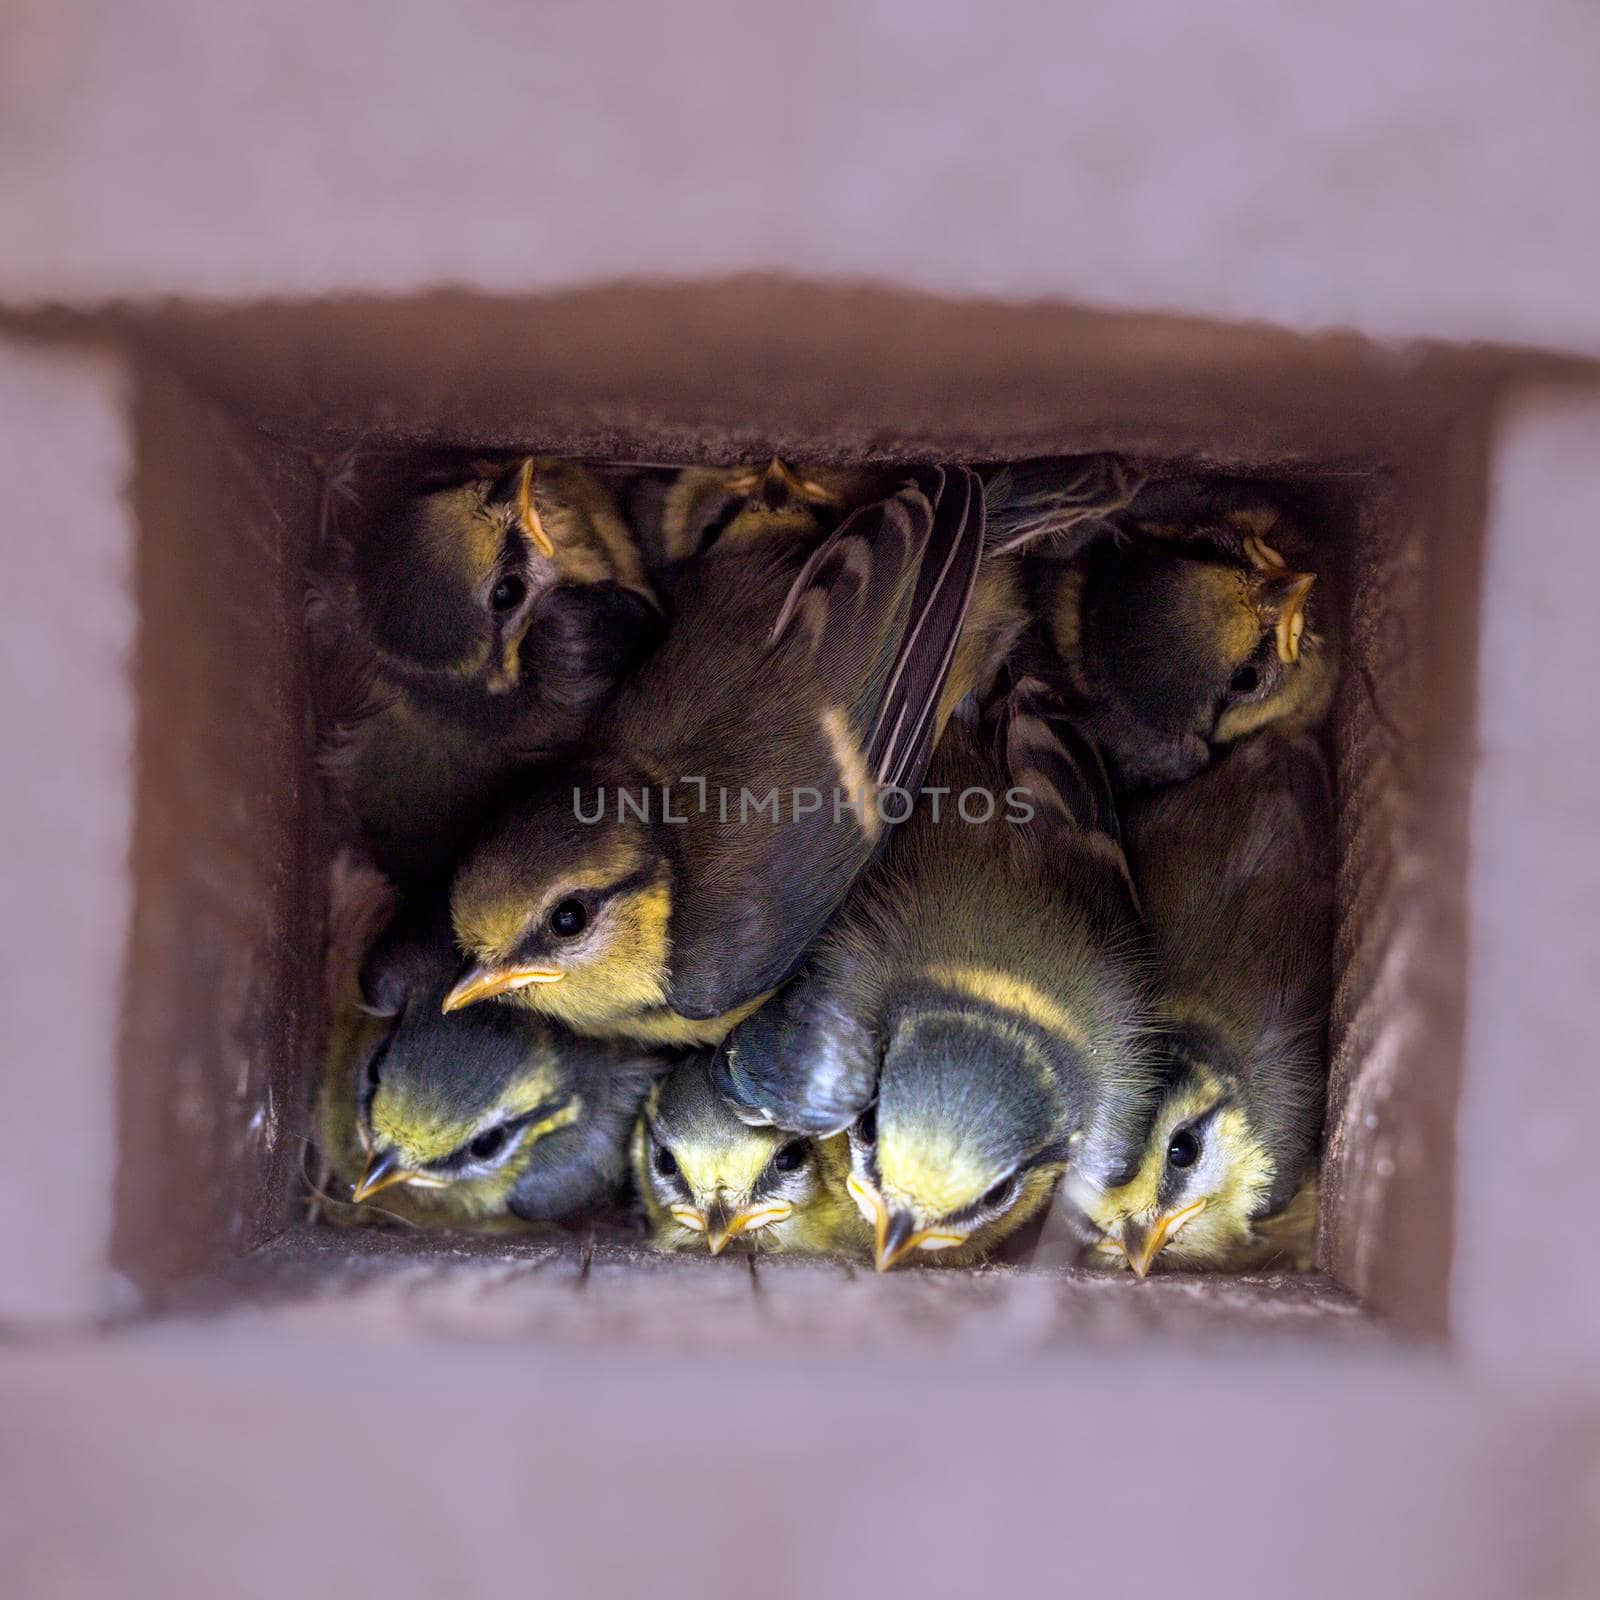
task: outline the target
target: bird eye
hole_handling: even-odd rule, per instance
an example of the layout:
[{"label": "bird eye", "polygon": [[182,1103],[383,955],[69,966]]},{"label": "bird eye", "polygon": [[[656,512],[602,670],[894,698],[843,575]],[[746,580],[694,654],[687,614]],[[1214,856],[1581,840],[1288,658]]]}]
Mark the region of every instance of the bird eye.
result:
[{"label": "bird eye", "polygon": [[1168,1164],[1179,1169],[1189,1168],[1197,1160],[1201,1150],[1201,1139],[1192,1129],[1185,1128],[1177,1131],[1170,1140],[1167,1153]]},{"label": "bird eye", "polygon": [[1259,683],[1259,671],[1254,665],[1247,663],[1235,669],[1229,681],[1229,690],[1231,694],[1242,696],[1255,692]]},{"label": "bird eye", "polygon": [[569,898],[559,903],[549,915],[548,924],[552,933],[561,938],[572,938],[582,932],[588,923],[588,911],[584,904],[576,898]]},{"label": "bird eye", "polygon": [[773,1158],[773,1166],[780,1172],[793,1172],[803,1166],[809,1154],[808,1146],[805,1140],[796,1139],[790,1141],[779,1148]]},{"label": "bird eye", "polygon": [[981,1198],[980,1206],[987,1209],[997,1206],[1008,1198],[1013,1184],[1013,1178],[1009,1176],[994,1184]]},{"label": "bird eye", "polygon": [[655,1153],[654,1160],[655,1169],[660,1176],[669,1178],[678,1174],[679,1168],[678,1163],[672,1151],[664,1146],[658,1146]]},{"label": "bird eye", "polygon": [[855,1133],[860,1143],[869,1148],[875,1146],[877,1139],[877,1119],[875,1104],[862,1113],[855,1126]]},{"label": "bird eye", "polygon": [[527,592],[527,585],[520,576],[509,574],[498,581],[491,593],[490,602],[493,609],[501,613],[507,612],[520,605]]},{"label": "bird eye", "polygon": [[491,1161],[503,1151],[509,1136],[508,1131],[504,1125],[498,1125],[485,1130],[472,1139],[468,1146],[468,1154],[471,1159],[478,1162]]}]

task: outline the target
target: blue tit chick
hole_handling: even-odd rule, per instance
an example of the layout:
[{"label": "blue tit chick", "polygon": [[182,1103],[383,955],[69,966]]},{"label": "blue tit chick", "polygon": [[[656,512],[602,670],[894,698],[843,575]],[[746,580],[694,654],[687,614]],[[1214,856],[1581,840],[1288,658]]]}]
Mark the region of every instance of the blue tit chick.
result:
[{"label": "blue tit chick", "polygon": [[984,1258],[1045,1206],[1064,1170],[1091,1189],[1122,1175],[1143,1140],[1153,1079],[1145,990],[1148,960],[1103,768],[1038,682],[1026,679],[1011,692],[995,728],[953,723],[936,756],[918,810],[825,936],[805,973],[729,1037],[713,1068],[717,1087],[751,1120],[825,1136],[848,1129],[852,1168],[847,1187],[871,1229],[879,1271],[932,1251],[939,1263],[962,1264]]},{"label": "blue tit chick", "polygon": [[1139,515],[1141,505],[1158,504],[1150,492],[1136,500],[1119,537],[1095,539],[1070,562],[1040,564],[1041,609],[1057,672],[1081,730],[1099,745],[1118,785],[1134,788],[1184,780],[1207,766],[1216,750],[1269,725],[1287,734],[1312,727],[1327,715],[1337,678],[1340,653],[1332,601],[1314,542],[1295,521],[1257,493],[1200,498],[1194,517],[1160,521]]},{"label": "blue tit chick", "polygon": [[685,468],[666,490],[661,508],[659,540],[664,563],[700,557],[716,544],[728,551],[746,551],[765,539],[814,538],[832,531],[846,514],[894,492],[902,473],[872,468],[803,467],[796,469],[775,456],[766,467]]},{"label": "blue tit chick", "polygon": [[587,743],[555,767],[525,775],[511,803],[463,861],[451,891],[451,912],[467,965],[445,1001],[452,1009],[503,996],[582,1033],[668,1043],[714,1043],[795,970],[903,812],[875,803],[883,786],[914,790],[960,683],[952,680],[983,541],[983,506],[974,474],[932,468],[885,500],[853,513],[831,536],[771,535],[747,551],[721,547],[662,574],[672,624],[664,644],[603,710]]},{"label": "blue tit chick", "polygon": [[1241,1270],[1272,1265],[1310,1266],[1316,1208],[1316,1169],[1327,1074],[1325,1035],[1331,977],[1332,813],[1325,767],[1313,738],[1267,732],[1245,740],[1202,776],[1143,799],[1129,811],[1126,835],[1160,961],[1160,1018],[1166,1079],[1149,1139],[1131,1181],[1081,1200],[1100,1236],[1097,1253],[1144,1276],[1157,1259],[1171,1266]]},{"label": "blue tit chick", "polygon": [[321,644],[320,677],[344,685],[323,715],[330,727],[321,763],[384,871],[412,883],[441,871],[500,798],[504,776],[518,763],[548,755],[575,739],[615,685],[657,645],[664,624],[639,553],[603,482],[577,463],[524,457],[508,467],[399,497],[389,514],[374,513],[341,540],[312,621]]},{"label": "blue tit chick", "polygon": [[336,1177],[350,1186],[350,1205],[366,1206],[380,1196],[404,1220],[421,1223],[486,1225],[513,1219],[534,1223],[573,1221],[614,1198],[626,1177],[628,1138],[642,1099],[660,1064],[644,1052],[604,1042],[577,1038],[524,1012],[494,1007],[455,1017],[440,1010],[455,967],[446,929],[438,915],[405,908],[374,945],[361,974],[363,1025],[338,1025],[318,1105],[319,1143]]},{"label": "blue tit chick", "polygon": [[862,1255],[871,1240],[846,1189],[850,1159],[845,1138],[816,1139],[743,1123],[713,1089],[706,1052],[686,1058],[649,1092],[633,1136],[634,1182],[643,1202],[654,1243],[660,1250],[679,1251],[705,1248],[716,1256],[736,1241],[757,1252]]}]

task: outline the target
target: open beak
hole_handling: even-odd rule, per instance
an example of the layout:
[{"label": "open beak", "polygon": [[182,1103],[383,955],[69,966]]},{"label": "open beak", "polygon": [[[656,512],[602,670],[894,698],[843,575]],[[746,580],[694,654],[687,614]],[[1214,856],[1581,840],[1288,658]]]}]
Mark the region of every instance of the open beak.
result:
[{"label": "open beak", "polygon": [[517,495],[518,524],[546,560],[555,556],[555,547],[543,527],[533,498],[534,464],[531,457],[523,461],[519,475]]},{"label": "open beak", "polygon": [[1145,1279],[1156,1256],[1168,1241],[1183,1225],[1204,1210],[1207,1202],[1202,1198],[1179,1210],[1160,1217],[1149,1228],[1131,1219],[1124,1225],[1122,1246],[1129,1265],[1138,1278]]},{"label": "open beak", "polygon": [[480,1002],[536,985],[555,983],[562,980],[565,974],[559,970],[527,966],[496,968],[479,965],[466,971],[445,997],[441,1009],[446,1014]]},{"label": "open beak", "polygon": [[352,1195],[352,1203],[359,1203],[394,1185],[404,1183],[415,1175],[401,1165],[398,1150],[389,1149],[371,1157]]}]

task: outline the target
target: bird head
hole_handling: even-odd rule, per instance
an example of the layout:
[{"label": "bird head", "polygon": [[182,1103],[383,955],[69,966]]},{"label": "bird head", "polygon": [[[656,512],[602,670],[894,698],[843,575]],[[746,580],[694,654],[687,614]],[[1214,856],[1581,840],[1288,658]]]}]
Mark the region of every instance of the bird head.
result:
[{"label": "bird head", "polygon": [[822,1141],[743,1123],[714,1091],[706,1055],[687,1058],[651,1092],[634,1133],[635,1178],[659,1245],[673,1249],[707,1248],[715,1256],[740,1238],[758,1250],[764,1246],[838,1250],[861,1233],[843,1194],[844,1140]]},{"label": "bird head", "polygon": [[1124,1263],[1142,1279],[1158,1256],[1171,1263],[1201,1267],[1226,1263],[1253,1239],[1255,1218],[1267,1201],[1274,1179],[1274,1162],[1253,1129],[1245,1107],[1227,1081],[1203,1065],[1190,1065],[1183,1070],[1161,1101],[1136,1171],[1122,1185],[1075,1196],[1078,1205],[1100,1235],[1094,1250]]},{"label": "bird head", "polygon": [[761,540],[788,534],[811,535],[830,528],[840,512],[856,502],[854,492],[856,475],[833,469],[795,469],[775,456],[766,466],[690,469],[682,474],[669,494],[665,523],[670,530],[669,555],[676,559],[697,555],[715,545],[728,550],[745,549]]},{"label": "bird head", "polygon": [[1194,732],[1212,742],[1226,743],[1277,718],[1325,678],[1322,635],[1308,629],[1308,602],[1316,575],[1291,570],[1274,548],[1252,535],[1244,540],[1245,557],[1235,561],[1197,537],[1180,546],[1146,537],[1123,547],[1104,545],[1092,555],[1080,626],[1082,656],[1146,725],[1174,733]]},{"label": "bird head", "polygon": [[495,726],[538,703],[589,705],[658,641],[661,619],[629,548],[591,536],[583,525],[586,513],[563,493],[560,472],[546,473],[544,463],[526,458],[497,474],[410,497],[395,518],[375,524],[354,546],[354,575],[365,630],[385,669],[420,698],[474,724]]},{"label": "bird head", "polygon": [[672,873],[658,812],[662,793],[625,768],[575,762],[539,775],[468,855],[451,886],[451,919],[467,964],[442,1001],[447,1012],[505,997],[584,1032],[665,1003],[669,973]]},{"label": "bird head", "polygon": [[873,1233],[876,1265],[883,1272],[916,1252],[948,1252],[951,1263],[977,1259],[1017,1229],[1046,1203],[1072,1146],[1071,1114],[1051,1045],[1022,1021],[967,1009],[926,1007],[907,1014],[892,1031],[880,1070],[878,1098],[851,1127],[849,1191]]},{"label": "bird head", "polygon": [[467,1219],[502,1214],[511,1207],[512,1193],[549,1140],[578,1123],[589,1110],[582,1080],[587,1057],[608,1048],[593,1041],[569,1040],[528,1014],[494,1006],[462,1016],[444,1016],[439,1007],[444,981],[408,991],[388,1027],[373,1040],[355,1081],[357,1140],[364,1166],[353,1187],[353,1202],[369,1201],[393,1186],[405,1185],[408,1200]]}]

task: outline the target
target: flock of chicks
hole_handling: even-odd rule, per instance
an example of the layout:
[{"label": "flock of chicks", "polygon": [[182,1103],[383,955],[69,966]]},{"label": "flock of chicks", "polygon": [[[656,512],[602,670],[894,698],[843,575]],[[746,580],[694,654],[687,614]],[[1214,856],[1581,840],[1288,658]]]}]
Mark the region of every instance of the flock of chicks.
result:
[{"label": "flock of chicks", "polygon": [[312,619],[330,785],[351,846],[337,861],[328,971],[332,1024],[316,1115],[324,1209],[342,1219],[509,1228],[641,1211],[659,1248],[827,1252],[897,1262],[976,1262],[1038,1218],[1059,1218],[1087,1260],[1130,1267],[1308,1265],[1324,1090],[1331,900],[1329,791],[1316,736],[1338,673],[1332,609],[1305,529],[1262,491],[1196,478],[1146,482],[1115,457],[1080,457],[996,469],[619,469],[532,458],[472,463],[351,488],[315,583]]}]

